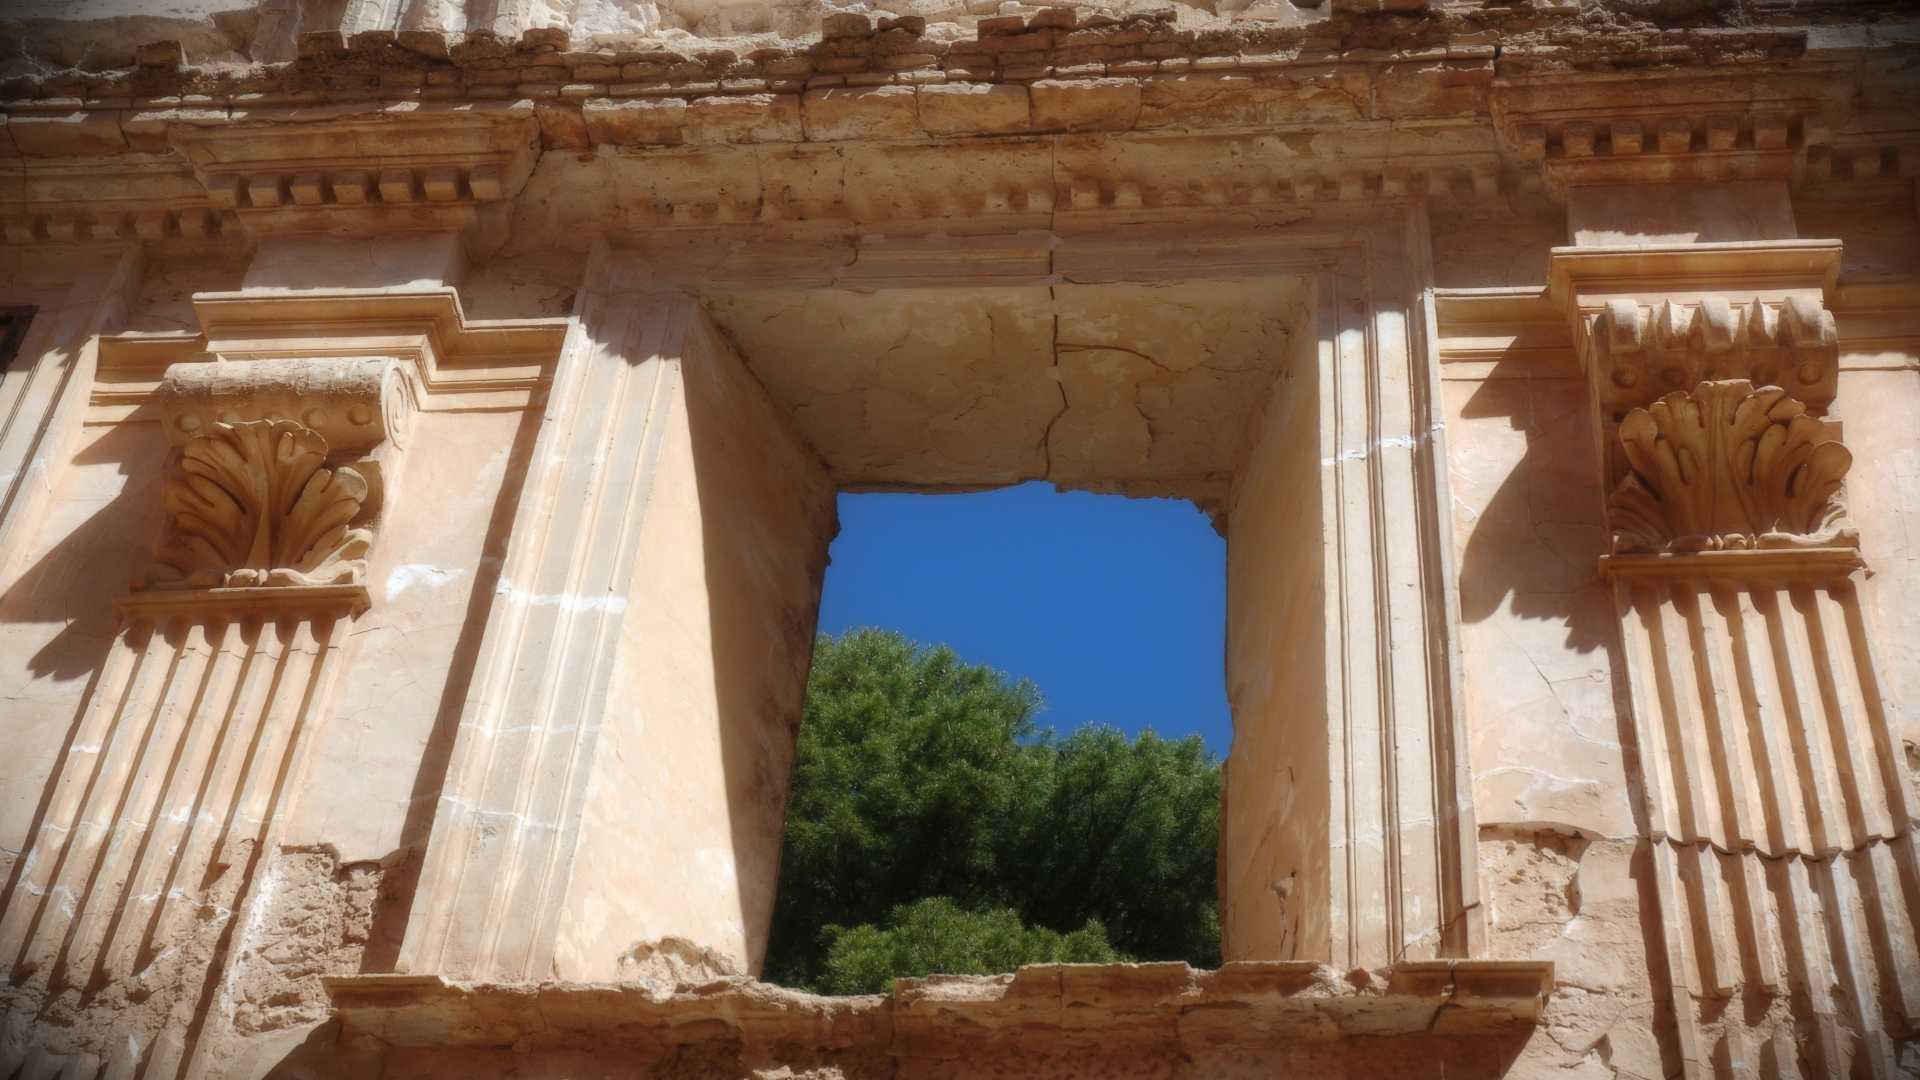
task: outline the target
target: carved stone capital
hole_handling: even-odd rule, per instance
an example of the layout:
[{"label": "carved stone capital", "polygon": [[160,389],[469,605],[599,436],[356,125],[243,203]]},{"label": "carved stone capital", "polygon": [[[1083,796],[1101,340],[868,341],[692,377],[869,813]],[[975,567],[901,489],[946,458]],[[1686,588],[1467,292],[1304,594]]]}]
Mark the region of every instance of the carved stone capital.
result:
[{"label": "carved stone capital", "polygon": [[1614,414],[1646,406],[1667,395],[1709,380],[1739,379],[1788,388],[1802,401],[1824,405],[1832,401],[1837,390],[1838,338],[1834,320],[1817,296],[1795,295],[1771,302],[1756,297],[1741,303],[1723,296],[1705,296],[1688,304],[1666,299],[1649,306],[1627,298],[1608,299],[1598,312],[1583,317],[1582,364],[1591,372],[1601,407]]},{"label": "carved stone capital", "polygon": [[178,363],[168,368],[158,391],[169,440],[178,445],[241,416],[293,418],[323,438],[332,451],[369,451],[385,443],[404,445],[413,397],[400,363],[393,357],[288,358]]},{"label": "carved stone capital", "polygon": [[1838,492],[1853,459],[1846,447],[1829,436],[1828,424],[1808,414],[1807,406],[1776,385],[1756,388],[1746,379],[1702,382],[1691,390],[1669,393],[1647,407],[1633,409],[1619,425],[1618,436],[1630,469],[1607,500],[1615,552],[1672,552],[1767,548],[1829,547],[1855,542]]},{"label": "carved stone capital", "polygon": [[1643,247],[1554,249],[1550,293],[1571,321],[1579,357],[1594,387],[1595,401],[1605,421],[1617,421],[1627,412],[1708,380],[1746,379],[1757,385],[1779,385],[1816,412],[1824,412],[1837,394],[1838,334],[1826,301],[1837,280],[1840,246],[1836,241],[1785,241]]},{"label": "carved stone capital", "polygon": [[156,395],[167,434],[175,449],[163,484],[167,523],[152,563],[136,590],[214,589],[362,585],[380,503],[381,459],[374,451],[399,444],[411,409],[411,396],[398,363],[389,356],[177,363],[168,368]]}]

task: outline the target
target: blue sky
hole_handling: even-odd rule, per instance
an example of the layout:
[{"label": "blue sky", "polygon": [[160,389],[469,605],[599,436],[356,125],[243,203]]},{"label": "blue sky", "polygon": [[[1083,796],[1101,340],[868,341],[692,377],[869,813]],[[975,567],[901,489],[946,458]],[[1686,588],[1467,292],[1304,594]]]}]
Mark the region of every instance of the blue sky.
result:
[{"label": "blue sky", "polygon": [[923,643],[946,643],[964,658],[1034,681],[1048,702],[1039,722],[1064,732],[1087,723],[1107,723],[1130,733],[1150,727],[1164,735],[1201,734],[1215,753],[1224,756],[1232,739],[1223,678],[1225,543],[1190,502],[1059,492],[1042,482],[993,491],[954,495],[842,494],[839,498],[841,532],[832,546],[819,624],[825,634],[865,625],[896,629]]}]

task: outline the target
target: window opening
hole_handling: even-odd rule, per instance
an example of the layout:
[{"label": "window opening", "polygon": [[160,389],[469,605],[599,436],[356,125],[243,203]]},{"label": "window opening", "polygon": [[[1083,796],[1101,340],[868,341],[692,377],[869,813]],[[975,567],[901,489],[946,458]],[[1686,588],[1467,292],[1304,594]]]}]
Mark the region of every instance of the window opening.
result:
[{"label": "window opening", "polygon": [[841,494],[841,532],[832,547],[795,771],[765,978],[829,993],[881,992],[898,975],[1008,972],[1023,963],[1182,959],[1201,967],[1220,962],[1216,871],[1222,762],[1232,736],[1223,679],[1225,541],[1189,502],[1073,492],[1032,484],[969,494]]}]

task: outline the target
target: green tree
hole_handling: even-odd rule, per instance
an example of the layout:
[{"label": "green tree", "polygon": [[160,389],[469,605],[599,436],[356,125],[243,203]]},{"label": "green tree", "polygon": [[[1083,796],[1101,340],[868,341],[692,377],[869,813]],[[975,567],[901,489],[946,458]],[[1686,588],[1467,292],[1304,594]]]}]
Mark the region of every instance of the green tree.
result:
[{"label": "green tree", "polygon": [[1064,934],[1042,927],[1028,927],[1010,907],[968,912],[946,897],[932,897],[894,908],[882,929],[870,923],[851,928],[828,926],[822,935],[827,947],[820,989],[831,994],[883,993],[895,978],[934,974],[991,974],[1005,972],[1030,963],[1103,963],[1130,960],[1110,944],[1099,920],[1088,920],[1080,929]]},{"label": "green tree", "polygon": [[[980,955],[1042,961],[1052,952],[954,953],[953,940],[997,926],[1002,942],[1016,939],[1004,922],[1009,913],[1024,932],[1071,936],[1098,926],[1101,942],[1131,957],[1217,964],[1219,953],[1215,873],[1220,787],[1219,766],[1196,736],[1170,742],[1147,732],[1134,741],[1109,728],[1087,728],[1059,740],[1033,722],[1042,700],[1033,685],[884,630],[858,630],[817,642],[797,752],[766,975],[774,981],[806,987],[873,986],[879,957]],[[913,902],[939,897],[967,918],[918,911]],[[844,952],[838,975],[829,969],[835,946]],[[926,973],[912,964],[893,973]]]}]

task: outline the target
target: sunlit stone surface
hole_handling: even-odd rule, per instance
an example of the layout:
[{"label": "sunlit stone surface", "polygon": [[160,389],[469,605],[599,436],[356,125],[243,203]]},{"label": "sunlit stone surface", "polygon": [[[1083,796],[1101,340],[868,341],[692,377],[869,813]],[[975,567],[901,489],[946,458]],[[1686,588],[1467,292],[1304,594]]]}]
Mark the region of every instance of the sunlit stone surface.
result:
[{"label": "sunlit stone surface", "polygon": [[[830,5],[806,2],[82,0],[15,4],[0,14],[0,340],[0,984],[0,1077],[999,1076],[1889,1077],[1920,1074],[1920,863],[1912,817],[1920,726],[1920,23],[1898,5],[1421,2]],[[904,980],[885,996],[828,1000],[760,984],[793,744],[839,489],[958,490],[1032,481],[1196,502],[1229,541],[1226,683],[1235,718],[1219,862],[1226,965],[1036,966],[1005,977]]]}]

